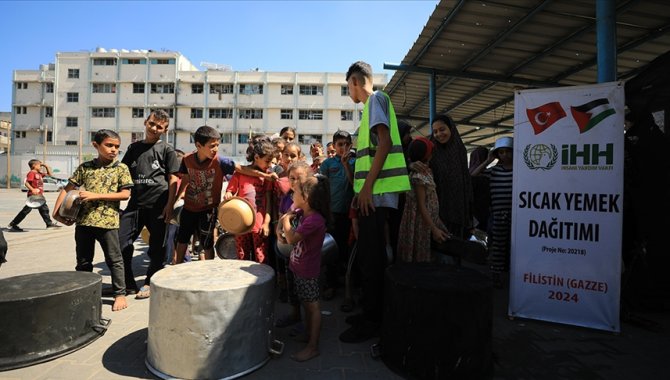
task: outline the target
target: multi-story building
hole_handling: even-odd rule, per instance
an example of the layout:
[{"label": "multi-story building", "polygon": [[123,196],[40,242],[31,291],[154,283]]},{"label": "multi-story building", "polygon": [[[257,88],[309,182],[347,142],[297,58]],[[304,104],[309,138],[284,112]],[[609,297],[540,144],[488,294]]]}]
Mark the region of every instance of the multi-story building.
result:
[{"label": "multi-story building", "polygon": [[[99,48],[94,52],[75,52],[57,53],[54,64],[41,65],[40,70],[16,70],[13,77],[12,144],[14,152],[42,153],[46,141],[46,151],[55,154],[74,154],[81,146],[90,147],[94,132],[104,127],[120,133],[123,146],[143,138],[143,121],[152,109],[165,109],[171,117],[168,141],[186,152],[193,150],[192,134],[200,125],[210,125],[221,132],[220,154],[239,158],[245,154],[249,132],[272,135],[287,125],[297,129],[299,141],[305,150],[312,141],[330,141],[334,132],[339,129],[354,131],[359,123],[361,105],[355,105],[349,97],[344,73],[236,71],[221,65],[205,65],[208,70],[200,71],[185,57],[178,52],[142,50],[107,50]],[[386,83],[386,74],[377,74],[374,78],[375,88],[382,88]]]}]

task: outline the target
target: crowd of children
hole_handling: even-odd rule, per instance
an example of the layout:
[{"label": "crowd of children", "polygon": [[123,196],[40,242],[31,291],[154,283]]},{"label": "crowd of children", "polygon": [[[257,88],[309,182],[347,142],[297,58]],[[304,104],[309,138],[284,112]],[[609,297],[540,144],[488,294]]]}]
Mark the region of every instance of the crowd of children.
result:
[{"label": "crowd of children", "polygon": [[[113,311],[127,308],[125,295],[137,293],[136,298],[149,298],[151,277],[166,264],[180,264],[189,260],[188,245],[195,241],[204,252],[201,259],[213,259],[217,233],[225,233],[217,222],[217,206],[235,197],[245,199],[255,214],[255,221],[249,232],[235,235],[236,258],[271,265],[276,271],[280,300],[293,304],[292,312],[276,321],[276,327],[288,327],[304,320],[305,348],[292,357],[300,362],[319,355],[318,344],[321,319],[319,299],[332,299],[337,289],[347,284],[342,311],[352,311],[355,302],[351,289],[355,279],[360,291],[361,313],[346,319],[351,326],[339,336],[341,341],[351,343],[360,342],[378,335],[382,320],[383,278],[385,267],[394,262],[435,262],[434,245],[455,237],[465,238],[471,226],[467,212],[445,214],[445,194],[463,194],[470,190],[448,191],[439,186],[449,180],[440,163],[435,163],[433,157],[460,156],[462,152],[448,144],[462,144],[447,115],[437,117],[432,138],[417,137],[411,141],[409,124],[396,118],[390,98],[382,91],[373,91],[371,66],[364,62],[355,62],[347,73],[347,83],[351,100],[364,104],[356,143],[349,132],[338,130],[326,145],[316,142],[310,145],[311,165],[297,142],[297,130],[287,126],[273,136],[250,136],[246,157],[249,165],[241,165],[219,155],[220,133],[212,127],[202,126],[192,135],[196,150],[185,155],[160,139],[168,131],[169,117],[164,111],[153,111],[145,121],[145,139],[128,146],[122,161],[116,160],[121,144],[119,135],[109,130],[98,130],[93,144],[99,157],[79,165],[56,201],[52,217],[66,225],[77,224],[75,231],[77,270],[91,271],[95,241],[99,241],[112,275],[112,287],[108,294],[115,297]],[[511,177],[511,143],[505,140],[471,175],[483,173],[491,178],[493,239],[491,268],[498,282],[500,272],[508,270],[509,252],[509,224],[509,193]],[[149,230],[149,264],[143,286],[138,288],[132,268],[133,244],[144,226]],[[77,190],[83,205],[75,221],[61,217],[59,212],[68,191]],[[337,256],[322,258],[322,248],[328,232],[337,244]],[[485,171],[495,157],[499,165]],[[120,202],[128,199],[128,206],[121,212]],[[18,228],[18,218],[11,226]]]}]

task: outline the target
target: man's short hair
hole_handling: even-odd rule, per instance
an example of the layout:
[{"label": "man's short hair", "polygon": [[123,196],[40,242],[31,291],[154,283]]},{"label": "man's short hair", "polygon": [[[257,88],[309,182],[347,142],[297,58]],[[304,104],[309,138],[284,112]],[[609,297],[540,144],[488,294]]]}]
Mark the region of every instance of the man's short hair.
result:
[{"label": "man's short hair", "polygon": [[157,110],[152,110],[149,115],[145,121],[147,121],[151,118],[152,114],[154,116],[154,120],[161,121],[168,121],[169,124],[169,115],[165,110],[161,109],[155,109]]},{"label": "man's short hair", "polygon": [[364,79],[372,84],[373,74],[372,67],[367,63],[363,61],[357,61],[350,66],[346,74],[346,80],[348,81],[351,76],[355,76],[359,80]]},{"label": "man's short hair", "polygon": [[201,145],[207,144],[210,140],[214,139],[218,141],[221,137],[220,133],[212,127],[205,125],[198,128],[195,132],[193,137],[195,142]]},{"label": "man's short hair", "polygon": [[346,140],[347,143],[350,144],[352,143],[352,139],[350,133],[344,130],[337,130],[333,135],[333,143],[334,143],[338,140],[342,140],[342,139]]}]

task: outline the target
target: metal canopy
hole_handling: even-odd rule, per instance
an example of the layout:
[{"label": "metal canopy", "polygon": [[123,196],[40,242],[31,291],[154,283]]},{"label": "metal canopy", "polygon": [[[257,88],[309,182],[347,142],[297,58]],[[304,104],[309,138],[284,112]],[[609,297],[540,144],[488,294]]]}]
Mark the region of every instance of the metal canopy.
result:
[{"label": "metal canopy", "polygon": [[[429,83],[431,75],[435,75],[436,113],[449,113],[458,125],[459,131],[469,151],[480,145],[492,146],[498,137],[513,134],[514,89],[590,84],[597,83],[596,10],[595,0],[498,0],[494,1],[442,0],[437,6],[418,38],[400,64],[385,63],[385,68],[397,70],[385,89],[391,97],[398,117],[406,119],[416,126],[419,134],[429,134]],[[658,56],[670,49],[670,2],[666,0],[611,0],[616,2],[617,74],[619,81],[631,78]]]}]

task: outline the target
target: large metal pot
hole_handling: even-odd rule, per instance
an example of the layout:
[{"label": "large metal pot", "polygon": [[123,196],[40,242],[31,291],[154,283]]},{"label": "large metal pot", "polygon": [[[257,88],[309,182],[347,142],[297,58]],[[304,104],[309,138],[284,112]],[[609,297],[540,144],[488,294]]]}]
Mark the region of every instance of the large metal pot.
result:
[{"label": "large metal pot", "polygon": [[68,191],[59,209],[59,214],[62,218],[70,220],[76,220],[82,203],[79,194],[79,190],[72,190]]},{"label": "large metal pot", "polygon": [[46,200],[44,196],[40,194],[36,195],[32,195],[28,197],[25,203],[25,205],[31,208],[35,209],[40,207],[46,203]]},{"label": "large metal pot", "polygon": [[219,204],[217,216],[220,224],[225,231],[234,234],[244,234],[250,232],[255,224],[255,220],[256,214],[254,205],[244,198],[240,197],[233,197]]},{"label": "large metal pot", "polygon": [[214,247],[218,257],[222,259],[237,259],[237,251],[236,247],[235,236],[229,233],[224,233],[218,237]]}]

